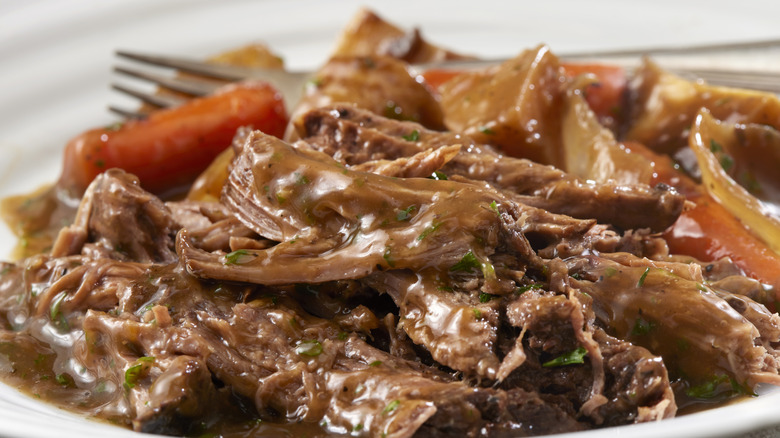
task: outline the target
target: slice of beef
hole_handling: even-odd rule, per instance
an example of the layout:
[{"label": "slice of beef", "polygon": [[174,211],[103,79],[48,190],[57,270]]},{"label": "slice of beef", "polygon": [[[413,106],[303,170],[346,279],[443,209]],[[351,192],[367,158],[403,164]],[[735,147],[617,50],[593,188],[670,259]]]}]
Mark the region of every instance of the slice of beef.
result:
[{"label": "slice of beef", "polygon": [[111,169],[95,178],[88,188],[78,210],[74,224],[63,229],[53,246],[52,255],[56,257],[77,254],[83,252],[92,254],[94,258],[105,257],[120,260],[147,263],[169,263],[175,261],[174,240],[179,227],[162,201],[158,198],[142,189],[136,177],[118,169]]},{"label": "slice of beef", "polygon": [[367,172],[388,176],[404,178],[410,178],[414,177],[423,178],[433,177],[435,172],[444,167],[446,163],[456,157],[460,150],[460,145],[454,145],[452,146],[444,146],[434,149],[424,150],[415,154],[408,158],[404,157],[391,160],[374,160],[351,166],[351,170]]},{"label": "slice of beef", "polygon": [[[291,117],[293,122],[310,109],[346,102],[375,113],[401,120],[411,120],[433,129],[444,129],[443,114],[439,103],[426,86],[416,80],[416,74],[412,74],[405,63],[389,56],[370,56],[334,56],[316,72],[314,79],[307,85],[302,98]],[[286,138],[294,141],[295,131],[288,131]]]},{"label": "slice of beef", "polygon": [[261,249],[273,246],[274,242],[262,238],[230,214],[229,210],[222,204],[218,203],[181,201],[167,204],[172,211],[175,220],[188,230],[190,237],[199,247],[209,251],[220,251],[230,252],[244,248]]},{"label": "slice of beef", "polygon": [[467,151],[483,152],[495,156],[499,155],[492,147],[477,144],[470,137],[450,132],[443,132],[427,129],[418,123],[388,118],[357,107],[341,104],[312,109],[293,121],[298,137],[346,166],[353,166],[370,161],[387,160],[409,157],[420,152],[445,146],[460,145]]},{"label": "slice of beef", "polygon": [[[643,348],[610,336],[592,324],[593,315],[588,310],[588,297],[578,294],[583,301],[571,298],[577,292],[569,290],[570,296],[545,291],[540,288],[526,291],[507,307],[507,316],[512,325],[522,328],[522,333],[515,348],[522,353],[513,355],[523,357],[511,363],[511,373],[504,382],[505,386],[535,387],[548,394],[556,394],[595,424],[614,425],[648,421],[674,416],[676,409],[675,399],[663,360]],[[580,365],[551,365],[549,361],[568,354],[581,346],[588,353]],[[513,356],[510,352],[502,364],[502,371]]]},{"label": "slice of beef", "polygon": [[[670,271],[668,266],[659,266],[657,262],[624,256],[621,263],[596,256],[588,256],[567,261],[580,280],[572,280],[572,284],[593,298],[593,307],[596,315],[612,335],[646,347],[655,354],[661,355],[671,371],[678,376],[683,376],[694,386],[711,382],[718,376],[729,375],[739,384],[751,387],[760,382],[779,383],[777,352],[773,346],[777,341],[779,320],[760,305],[749,299],[716,292],[696,278],[696,272],[688,274],[689,265],[682,265],[677,274]],[[751,319],[762,329],[751,323]]]},{"label": "slice of beef", "polygon": [[281,141],[258,132],[253,135],[241,155],[237,156],[224,193],[224,200],[244,224],[261,235],[281,242],[268,250],[250,251],[230,255],[206,252],[197,248],[186,231],[179,234],[179,252],[191,273],[208,278],[268,284],[285,284],[303,281],[318,282],[362,277],[378,270],[435,268],[447,271],[466,258],[484,266],[491,282],[488,286],[511,290],[511,285],[499,286],[501,281],[489,267],[490,257],[498,251],[517,255],[512,270],[530,266],[541,269],[541,263],[526,235],[530,236],[543,247],[585,235],[593,225],[593,221],[583,221],[514,203],[492,188],[454,182],[414,178],[400,179],[342,169],[337,163],[301,149],[295,149]]},{"label": "slice of beef", "polygon": [[407,334],[412,341],[425,347],[437,362],[458,371],[471,375],[489,379],[496,379],[499,366],[499,360],[495,352],[499,314],[496,302],[480,303],[478,294],[468,294],[446,289],[442,280],[431,273],[416,273],[400,270],[394,270],[375,274],[362,280],[379,291],[390,295],[399,308],[399,327]]},{"label": "slice of beef", "polygon": [[[490,146],[478,145],[467,136],[431,131],[413,123],[390,120],[356,108],[336,106],[309,111],[296,126],[301,138],[315,148],[326,153],[346,165],[375,170],[389,176],[402,176],[409,171],[405,165],[393,168],[380,161],[411,157],[432,149],[437,150],[444,146],[461,145],[461,152],[447,159],[445,164],[439,170],[450,178],[455,177],[462,181],[473,180],[475,184],[489,183],[495,187],[516,194],[515,201],[554,212],[580,218],[594,218],[602,223],[614,225],[622,229],[650,228],[655,231],[662,231],[674,222],[685,204],[685,198],[668,186],[662,185],[652,188],[641,184],[619,185],[610,182],[600,183],[583,181],[551,166],[543,165],[528,160],[499,155]],[[427,167],[421,174],[429,177]]]},{"label": "slice of beef", "polygon": [[148,391],[148,399],[136,406],[136,416],[132,421],[134,429],[141,432],[171,435],[176,435],[191,428],[191,423],[207,414],[215,401],[217,391],[212,381],[212,376],[203,360],[196,358],[180,355],[173,358],[160,375],[155,378]]}]

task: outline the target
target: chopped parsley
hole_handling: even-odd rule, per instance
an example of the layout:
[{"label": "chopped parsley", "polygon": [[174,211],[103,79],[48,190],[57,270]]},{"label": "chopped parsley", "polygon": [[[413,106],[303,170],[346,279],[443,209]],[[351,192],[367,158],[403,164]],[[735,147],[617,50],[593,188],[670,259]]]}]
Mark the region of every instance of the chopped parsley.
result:
[{"label": "chopped parsley", "polygon": [[244,249],[240,249],[229,253],[225,256],[225,260],[224,265],[233,265],[245,263],[255,257]]},{"label": "chopped parsley", "polygon": [[306,340],[298,342],[296,349],[296,353],[303,356],[315,357],[319,355],[323,352],[323,347],[319,340],[313,339],[315,340]]},{"label": "chopped parsley", "polygon": [[461,272],[466,272],[476,270],[480,270],[481,264],[472,251],[468,251],[462,258],[462,259],[450,268],[450,271]]},{"label": "chopped parsley", "polygon": [[369,363],[370,368],[371,367],[375,367],[380,366],[383,362],[379,360],[376,360]]},{"label": "chopped parsley", "polygon": [[518,295],[533,289],[539,289],[543,288],[543,285],[538,283],[532,283],[532,284],[520,286],[515,289],[515,294],[517,294]]},{"label": "chopped parsley", "polygon": [[637,287],[642,287],[647,276],[650,270],[650,269],[648,266],[640,277],[637,283]]},{"label": "chopped parsley", "polygon": [[393,400],[383,409],[382,414],[387,414],[397,409],[400,405],[400,401],[398,400]]},{"label": "chopped parsley", "polygon": [[438,180],[447,180],[448,178],[446,174],[440,171],[434,171],[429,178],[429,179]]},{"label": "chopped parsley", "polygon": [[310,181],[309,179],[306,175],[296,172],[295,174],[296,178],[296,183],[299,185],[305,185],[311,182]]},{"label": "chopped parsley", "polygon": [[410,220],[411,216],[411,213],[416,209],[416,205],[412,205],[404,209],[401,210],[397,213],[396,218],[399,221],[406,221]]},{"label": "chopped parsley", "polygon": [[388,245],[384,250],[383,257],[384,259],[391,268],[395,268],[395,260],[392,258],[391,249]]},{"label": "chopped parsley", "polygon": [[475,319],[480,320],[481,320],[483,316],[481,310],[477,308],[474,308],[472,309]]},{"label": "chopped parsley", "polygon": [[415,129],[411,133],[407,135],[403,135],[402,138],[405,140],[415,142],[419,140],[419,131]]},{"label": "chopped parsley", "polygon": [[710,151],[717,156],[722,167],[724,171],[729,172],[733,167],[735,163],[732,157],[725,152],[721,144],[711,138],[710,145]]},{"label": "chopped parsley", "polygon": [[649,321],[641,316],[641,311],[639,315],[636,320],[632,329],[631,334],[635,336],[641,336],[649,334],[656,327],[655,322]]},{"label": "chopped parsley", "polygon": [[65,292],[60,292],[53,300],[50,309],[50,316],[53,323],[62,331],[66,331],[70,328],[67,320],[61,311],[61,307],[62,303],[67,295]]},{"label": "chopped parsley", "polygon": [[737,382],[735,379],[726,375],[716,375],[709,380],[701,384],[689,387],[685,392],[689,397],[704,400],[709,400],[720,397],[729,397],[735,395],[745,395],[754,397],[757,396],[750,388]]},{"label": "chopped parsley", "polygon": [[732,157],[728,155],[725,154],[720,157],[720,163],[724,171],[728,172],[732,169],[734,165],[734,161]]},{"label": "chopped parsley", "polygon": [[66,296],[66,292],[60,292],[53,300],[50,310],[50,316],[52,320],[56,320],[60,315],[60,308],[62,303]]},{"label": "chopped parsley", "polygon": [[723,152],[723,149],[721,145],[713,139],[711,139],[710,144],[710,148],[711,152],[716,153]]},{"label": "chopped parsley", "polygon": [[750,192],[754,194],[759,193],[762,191],[761,185],[753,174],[752,172],[746,171],[741,174],[740,179],[740,184],[744,187]]},{"label": "chopped parsley", "polygon": [[584,358],[587,354],[587,350],[583,347],[578,347],[578,348],[568,353],[562,355],[553,359],[542,364],[543,367],[553,367],[564,366],[572,364],[580,364],[584,363]]},{"label": "chopped parsley", "polygon": [[495,296],[490,294],[484,293],[480,293],[479,296],[479,301],[482,303],[486,303],[495,298]]},{"label": "chopped parsley", "polygon": [[421,241],[429,235],[434,232],[440,227],[441,223],[433,223],[428,227],[419,235],[418,236],[416,240]]},{"label": "chopped parsley", "polygon": [[493,210],[497,215],[500,214],[499,209],[498,211],[498,206],[495,200],[491,202],[489,206],[490,206],[491,210]]},{"label": "chopped parsley", "polygon": [[124,387],[129,390],[135,386],[140,378],[144,376],[151,367],[155,360],[155,357],[141,357],[136,360],[135,364],[129,367],[125,372],[125,378]]},{"label": "chopped parsley", "polygon": [[480,132],[486,135],[494,135],[495,133],[495,131],[489,127],[487,126],[482,126],[477,129],[480,131]]}]

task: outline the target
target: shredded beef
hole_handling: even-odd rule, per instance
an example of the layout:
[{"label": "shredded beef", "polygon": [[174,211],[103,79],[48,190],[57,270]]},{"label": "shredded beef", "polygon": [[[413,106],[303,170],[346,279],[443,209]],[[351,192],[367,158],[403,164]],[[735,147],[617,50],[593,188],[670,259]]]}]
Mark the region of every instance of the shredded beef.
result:
[{"label": "shredded beef", "polygon": [[[0,353],[16,364],[4,345],[24,345],[34,373],[54,372],[62,383],[61,391],[92,414],[146,433],[198,435],[221,421],[269,434],[281,427],[305,433],[409,437],[492,437],[531,436],[658,420],[675,415],[678,404],[697,392],[672,389],[673,378],[690,388],[709,384],[717,396],[732,396],[761,382],[778,383],[780,319],[750,297],[760,297],[753,282],[736,279],[726,260],[713,269],[671,258],[662,239],[643,228],[661,229],[676,217],[683,203],[675,192],[638,185],[608,195],[612,185],[584,183],[555,169],[505,157],[464,137],[427,130],[418,124],[385,119],[354,108],[336,107],[305,114],[301,140],[292,145],[258,132],[239,135],[221,202],[163,202],[142,190],[133,176],[114,170],[101,175],[87,190],[74,223],[61,232],[52,252],[1,266],[0,288]],[[612,223],[602,223],[627,207],[638,211]],[[573,208],[568,203],[579,195],[591,200]],[[642,219],[650,209],[662,219]]]}]

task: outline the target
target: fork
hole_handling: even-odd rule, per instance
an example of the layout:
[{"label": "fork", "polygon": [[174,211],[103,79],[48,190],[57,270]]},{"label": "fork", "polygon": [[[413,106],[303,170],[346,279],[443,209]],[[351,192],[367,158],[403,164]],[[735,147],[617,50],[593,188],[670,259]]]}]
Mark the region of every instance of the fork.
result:
[{"label": "fork", "polygon": [[[134,61],[149,66],[161,67],[190,74],[186,76],[157,73],[124,66],[115,66],[114,71],[119,74],[150,82],[166,89],[189,96],[201,96],[206,95],[228,82],[250,79],[263,79],[274,85],[285,98],[288,106],[298,101],[303,91],[305,83],[314,75],[314,71],[294,71],[254,68],[215,64],[174,56],[155,55],[123,50],[117,50],[116,55],[121,58]],[[616,62],[622,58],[635,58],[641,56],[678,55],[695,55],[780,47],[780,39],[743,42],[669,47],[655,47],[570,53],[558,55],[565,61],[599,60],[608,59],[617,64],[627,64]],[[668,70],[692,79],[702,79],[710,84],[780,93],[780,73],[753,70],[685,68],[666,68]],[[119,84],[114,83],[110,86],[117,91],[129,95],[157,108],[173,107],[182,103],[188,99],[180,96],[148,93]],[[434,68],[441,69],[472,69],[499,64],[507,59],[469,59],[414,65],[410,67],[416,71],[423,71]],[[109,106],[109,110],[125,118],[143,118],[145,113]]]}]

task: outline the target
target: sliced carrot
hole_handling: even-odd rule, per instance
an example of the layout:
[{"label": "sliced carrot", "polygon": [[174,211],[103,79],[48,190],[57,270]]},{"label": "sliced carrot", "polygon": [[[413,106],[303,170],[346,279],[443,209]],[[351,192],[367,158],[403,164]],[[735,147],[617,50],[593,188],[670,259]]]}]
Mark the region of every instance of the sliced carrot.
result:
[{"label": "sliced carrot", "polygon": [[572,77],[587,73],[595,75],[598,79],[598,82],[589,86],[585,91],[585,96],[589,105],[599,118],[619,116],[622,112],[623,97],[628,83],[626,72],[622,67],[610,65],[598,64],[587,64],[563,63],[562,68],[567,76]]},{"label": "sliced carrot", "polygon": [[677,254],[688,255],[705,262],[713,261],[728,257],[749,276],[773,287],[780,301],[780,255],[772,251],[766,244],[753,234],[735,217],[708,194],[694,180],[675,168],[673,161],[667,156],[658,154],[638,143],[631,142],[625,144],[631,151],[642,155],[653,161],[655,173],[652,184],[663,183],[675,187],[689,199],[695,206],[682,212],[675,224],[665,231],[664,236],[672,253]]},{"label": "sliced carrot", "polygon": [[692,199],[696,204],[694,208],[683,212],[674,225],[665,232],[664,236],[672,253],[689,255],[703,261],[712,261],[728,257],[749,276],[773,287],[776,293],[780,295],[780,256],[768,248],[766,244],[748,231],[735,217],[708,195],[703,195],[697,198]]},{"label": "sliced carrot", "polygon": [[77,193],[82,192],[97,175],[110,168],[118,167],[138,176],[143,187],[156,194],[168,194],[181,190],[198,176],[219,153],[229,146],[237,128],[244,126],[250,126],[276,136],[282,136],[288,120],[280,94],[268,84],[260,82],[248,82],[228,86],[213,95],[193,100],[179,107],[155,112],[145,119],[129,121],[115,128],[109,127],[90,130],[71,140],[66,146],[63,170],[59,185]]}]

